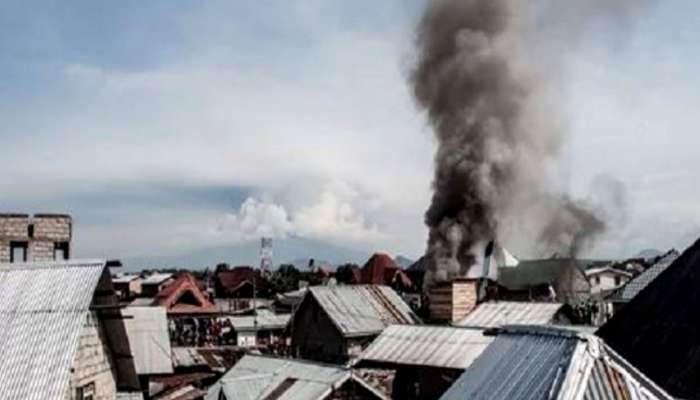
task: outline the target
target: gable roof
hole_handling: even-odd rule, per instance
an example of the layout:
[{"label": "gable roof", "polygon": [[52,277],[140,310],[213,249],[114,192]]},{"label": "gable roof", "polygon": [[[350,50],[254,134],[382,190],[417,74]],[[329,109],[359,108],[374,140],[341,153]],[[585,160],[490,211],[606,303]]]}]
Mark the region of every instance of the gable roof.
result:
[{"label": "gable roof", "polygon": [[456,369],[465,369],[474,361],[493,340],[493,336],[485,336],[482,329],[440,326],[400,325],[391,325],[382,332],[359,357],[357,367],[381,367],[401,365],[422,366]]},{"label": "gable roof", "polygon": [[262,330],[282,329],[286,327],[290,319],[290,314],[276,314],[267,309],[258,309],[254,311],[258,315],[232,316],[226,317],[226,318],[237,332],[246,332]]},{"label": "gable roof", "polygon": [[393,324],[413,324],[420,323],[419,319],[411,309],[395,291],[387,286],[373,285],[346,285],[342,286],[318,286],[310,287],[306,296],[312,296],[326,313],[344,337],[371,335],[381,332],[387,326]]},{"label": "gable roof", "polygon": [[143,285],[158,285],[172,278],[174,274],[168,273],[154,273],[150,275],[143,279],[142,284]]},{"label": "gable roof", "polygon": [[518,327],[512,326],[496,332],[496,338],[488,347],[444,394],[440,400],[486,399],[498,400],[581,399],[585,400],[616,399],[671,400],[670,396],[609,348],[599,338],[562,329],[522,326]]},{"label": "gable roof", "polygon": [[164,374],[173,372],[171,356],[171,349],[165,309],[161,307],[128,307],[122,310],[122,314],[127,317],[124,321],[134,359],[137,374]]},{"label": "gable roof", "polygon": [[609,272],[616,275],[621,275],[627,277],[631,277],[634,275],[630,272],[626,271],[607,265],[607,266],[591,268],[584,270],[584,274],[588,277],[604,273]]},{"label": "gable roof", "polygon": [[680,253],[674,249],[664,255],[653,265],[636,277],[631,280],[624,286],[618,290],[609,297],[610,300],[620,302],[628,302],[633,298],[647,286],[679,257]]},{"label": "gable roof", "polygon": [[[92,305],[110,307],[116,305],[116,297],[106,294],[112,291],[111,280],[104,261],[99,260],[0,265],[0,392],[4,398],[21,399],[64,399],[69,379],[71,365],[76,353],[81,330]],[[119,310],[102,311],[114,317],[103,322],[108,343],[114,354],[130,354]],[[118,385],[126,389],[139,389],[132,360],[128,356],[114,359],[117,372]]]},{"label": "gable roof", "polygon": [[700,312],[700,297],[697,292],[700,285],[700,240],[686,250],[633,298],[605,324],[599,329],[598,334],[614,349],[676,397],[691,399],[700,399]]},{"label": "gable roof", "polygon": [[557,314],[562,310],[565,304],[559,303],[527,302],[501,301],[493,301],[480,304],[469,314],[464,318],[455,324],[459,326],[484,327],[495,327],[518,324],[533,325],[545,325],[553,323]]},{"label": "gable roof", "polygon": [[498,281],[499,285],[512,290],[526,289],[530,287],[551,283],[556,281],[568,269],[573,269],[580,272],[587,263],[587,261],[557,258],[552,259],[530,260],[521,260],[517,266],[513,267],[502,267],[498,269]]},{"label": "gable roof", "polygon": [[245,284],[251,284],[254,282],[260,287],[264,286],[264,281],[255,269],[249,266],[237,266],[230,270],[219,271],[216,275],[216,278],[224,289],[229,292],[235,291]]},{"label": "gable roof", "polygon": [[[352,375],[348,368],[294,359],[290,359],[262,356],[246,355],[216,383],[208,391],[207,400],[253,400],[269,398],[291,400],[312,400],[325,398],[334,390],[350,379],[364,385],[360,379]],[[383,397],[375,392],[377,399]]]},{"label": "gable roof", "polygon": [[[154,305],[162,306],[171,314],[185,314],[208,313],[213,313],[217,312],[216,306],[209,301],[206,295],[202,292],[193,276],[189,272],[181,275],[174,281],[170,283],[159,292],[154,299]],[[181,298],[188,295],[199,304],[197,305],[180,303]]]},{"label": "gable roof", "polygon": [[405,287],[413,287],[412,281],[391,257],[383,253],[374,253],[360,271],[360,280],[356,283],[390,285],[396,282]]}]

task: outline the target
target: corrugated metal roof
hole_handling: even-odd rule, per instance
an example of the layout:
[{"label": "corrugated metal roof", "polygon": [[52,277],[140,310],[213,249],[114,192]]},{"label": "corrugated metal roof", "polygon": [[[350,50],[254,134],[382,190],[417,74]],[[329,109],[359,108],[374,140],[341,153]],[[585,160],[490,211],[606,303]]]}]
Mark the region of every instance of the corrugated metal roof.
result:
[{"label": "corrugated metal roof", "polygon": [[276,314],[269,310],[265,309],[257,309],[257,316],[233,316],[223,318],[229,320],[236,331],[252,331],[272,329],[281,329],[285,327],[289,321],[291,314]]},{"label": "corrugated metal roof", "polygon": [[556,394],[564,379],[569,362],[578,342],[566,336],[517,334],[515,335],[498,335],[494,341],[441,398],[443,400],[483,399],[494,400],[536,400],[557,398],[552,393]]},{"label": "corrugated metal roof", "polygon": [[166,313],[165,309],[161,307],[128,307],[121,311],[126,317],[124,321],[134,359],[137,374],[164,374],[173,372],[170,341],[169,337]]},{"label": "corrugated metal roof", "polygon": [[200,353],[197,348],[189,347],[172,347],[172,364],[176,367],[186,367],[203,366],[207,365],[207,360]]},{"label": "corrugated metal roof", "polygon": [[617,300],[627,302],[633,298],[678,258],[680,254],[676,251],[671,251],[655,264],[639,275],[631,280],[623,287],[619,290],[619,295],[614,297]]},{"label": "corrugated metal roof", "polygon": [[441,400],[485,399],[494,400],[531,400],[550,399],[619,400],[634,399],[657,400],[671,400],[669,396],[610,350],[599,338],[567,330],[532,326],[511,327],[499,331],[496,338],[441,398]]},{"label": "corrugated metal roof", "polygon": [[142,284],[146,285],[153,284],[159,284],[173,277],[173,274],[169,273],[154,273],[143,280]]},{"label": "corrugated metal roof", "polygon": [[553,322],[557,313],[562,309],[563,304],[559,303],[514,302],[489,302],[480,304],[477,308],[464,318],[455,324],[459,326],[488,327],[495,327],[507,325],[521,324],[528,325],[545,325]]},{"label": "corrugated metal roof", "polygon": [[318,302],[341,332],[347,336],[374,334],[381,332],[387,326],[393,324],[413,324],[421,322],[410,308],[394,290],[386,286],[372,285],[348,285],[346,286],[317,286],[309,288],[309,292]]},{"label": "corrugated metal roof", "polygon": [[358,365],[383,364],[414,365],[461,369],[467,368],[484,350],[494,340],[494,336],[485,336],[482,330],[468,328],[437,326],[392,325],[385,329],[360,356]]},{"label": "corrugated metal roof", "polygon": [[219,396],[222,391],[226,400],[254,400],[262,398],[279,388],[286,381],[290,384],[284,388],[276,399],[283,400],[312,400],[317,399],[337,385],[350,377],[350,371],[346,368],[293,359],[288,359],[259,356],[246,355],[214,385],[209,390],[206,400],[219,400]]},{"label": "corrugated metal roof", "polygon": [[0,392],[4,398],[36,400],[63,399],[68,383],[70,368],[75,352],[82,325],[87,314],[97,285],[105,267],[105,261],[72,261],[57,263],[12,264],[0,266]]},{"label": "corrugated metal roof", "polygon": [[119,274],[121,275],[113,276],[112,279],[113,283],[128,283],[132,281],[140,278],[140,276],[139,275],[131,274]]}]

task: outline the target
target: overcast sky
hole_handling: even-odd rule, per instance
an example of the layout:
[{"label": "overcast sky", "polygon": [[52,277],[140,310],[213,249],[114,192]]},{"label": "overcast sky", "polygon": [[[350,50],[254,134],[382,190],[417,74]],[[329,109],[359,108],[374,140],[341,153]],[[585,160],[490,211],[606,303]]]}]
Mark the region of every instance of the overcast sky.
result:
[{"label": "overcast sky", "polygon": [[[69,212],[74,216],[76,255],[121,257],[165,254],[271,235],[275,237],[298,235],[369,251],[378,249],[414,257],[424,252],[426,235],[422,214],[429,203],[434,143],[424,116],[416,110],[405,81],[411,64],[413,31],[424,3],[418,0],[147,1],[86,2],[2,1],[0,9],[0,211]],[[644,248],[685,247],[700,235],[700,170],[697,166],[699,113],[700,3],[688,0],[667,0],[643,12],[623,37],[596,30],[589,33],[567,62],[562,104],[568,124],[567,145],[561,159],[562,185],[576,197],[594,197],[601,176],[618,181],[625,186],[624,207],[611,207],[611,228],[590,253],[594,256],[628,256]],[[521,256],[529,253],[528,239],[505,245]]]}]

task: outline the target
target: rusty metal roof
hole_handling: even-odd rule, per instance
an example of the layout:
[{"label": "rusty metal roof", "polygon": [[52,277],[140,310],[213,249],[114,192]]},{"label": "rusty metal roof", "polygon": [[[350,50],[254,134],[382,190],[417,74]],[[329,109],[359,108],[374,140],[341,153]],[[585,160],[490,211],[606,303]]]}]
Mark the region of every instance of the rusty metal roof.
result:
[{"label": "rusty metal roof", "polygon": [[510,326],[498,331],[495,339],[440,399],[443,400],[484,399],[495,400],[534,400],[547,399],[622,400],[631,399],[654,400],[672,400],[670,396],[611,350],[597,337],[568,330],[530,326]]},{"label": "rusty metal roof", "polygon": [[63,399],[67,389],[71,364],[77,347],[79,335],[90,306],[96,288],[105,268],[105,261],[80,261],[0,265],[0,392],[3,398],[32,400]]},{"label": "rusty metal roof", "polygon": [[395,291],[387,286],[373,285],[349,285],[345,286],[317,286],[309,288],[308,295],[312,295],[328,315],[344,336],[360,336],[380,333],[387,326],[393,324],[413,324],[420,323],[419,319],[411,309]]},{"label": "rusty metal roof", "polygon": [[485,336],[482,329],[439,326],[392,325],[385,329],[359,357],[358,367],[363,366],[410,365],[458,369],[465,369],[483,352],[494,339],[494,336]]},{"label": "rusty metal roof", "polygon": [[488,327],[494,327],[517,324],[526,325],[546,325],[552,323],[558,313],[564,305],[560,303],[524,302],[498,301],[481,303],[477,308],[464,318],[456,323],[457,326]]}]

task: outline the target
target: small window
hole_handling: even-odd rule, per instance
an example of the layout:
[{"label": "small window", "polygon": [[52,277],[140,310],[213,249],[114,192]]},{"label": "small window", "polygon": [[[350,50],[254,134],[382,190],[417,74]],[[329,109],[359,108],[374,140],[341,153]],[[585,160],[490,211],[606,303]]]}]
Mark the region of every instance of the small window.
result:
[{"label": "small window", "polygon": [[621,278],[618,276],[616,276],[615,279],[615,286],[619,286],[621,283]]},{"label": "small window", "polygon": [[56,242],[54,245],[54,259],[55,261],[59,261],[68,260],[69,258],[69,243],[67,242]]},{"label": "small window", "polygon": [[598,285],[600,284],[600,276],[595,276],[594,279],[595,284]]},{"label": "small window", "polygon": [[28,242],[10,242],[10,262],[13,263],[26,262],[27,260]]},{"label": "small window", "polygon": [[81,386],[76,389],[76,400],[95,400],[95,386],[94,381],[85,385]]}]

